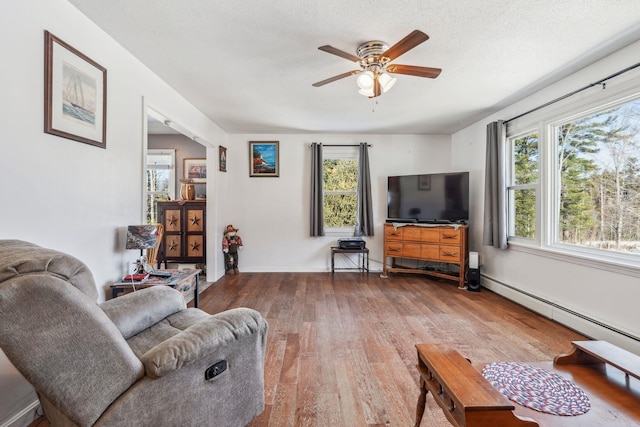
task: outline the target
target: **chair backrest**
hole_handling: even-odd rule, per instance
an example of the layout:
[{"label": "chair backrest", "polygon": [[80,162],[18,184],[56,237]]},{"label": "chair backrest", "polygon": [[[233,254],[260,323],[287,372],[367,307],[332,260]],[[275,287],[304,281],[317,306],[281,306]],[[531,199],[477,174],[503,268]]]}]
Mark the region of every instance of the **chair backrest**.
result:
[{"label": "chair backrest", "polygon": [[13,240],[0,240],[0,346],[10,360],[35,389],[70,419],[81,426],[92,425],[109,405],[138,379],[144,375],[144,368],[116,327],[96,303],[97,291],[92,274],[84,263],[69,255],[25,242]]}]

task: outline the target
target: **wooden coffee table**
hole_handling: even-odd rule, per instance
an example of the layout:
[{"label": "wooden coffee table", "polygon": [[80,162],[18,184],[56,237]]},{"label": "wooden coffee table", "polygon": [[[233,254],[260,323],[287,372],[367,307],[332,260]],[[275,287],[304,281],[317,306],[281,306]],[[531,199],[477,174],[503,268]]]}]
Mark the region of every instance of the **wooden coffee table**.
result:
[{"label": "wooden coffee table", "polygon": [[169,277],[150,276],[146,282],[142,283],[134,283],[122,281],[111,284],[112,298],[142,289],[154,286],[169,286],[180,291],[188,303],[193,297],[194,303],[194,307],[198,308],[199,298],[199,276],[202,270],[198,269],[178,270],[173,269],[163,270],[173,274]]}]

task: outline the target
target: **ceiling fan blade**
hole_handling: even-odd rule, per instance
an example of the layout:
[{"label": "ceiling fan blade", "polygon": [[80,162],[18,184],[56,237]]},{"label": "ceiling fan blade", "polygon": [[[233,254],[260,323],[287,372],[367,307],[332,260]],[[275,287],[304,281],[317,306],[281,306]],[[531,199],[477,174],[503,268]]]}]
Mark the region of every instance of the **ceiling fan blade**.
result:
[{"label": "ceiling fan blade", "polygon": [[323,45],[325,46],[320,46],[318,49],[341,57],[349,60],[355,62],[360,62],[361,58],[343,51],[339,49],[333,47],[329,45]]},{"label": "ceiling fan blade", "polygon": [[428,35],[418,30],[415,30],[398,42],[381,55],[381,57],[388,58],[388,61],[391,61],[413,48],[420,44],[429,39]]},{"label": "ceiling fan blade", "polygon": [[429,78],[434,78],[438,77],[442,70],[439,68],[435,68],[415,66],[407,65],[391,64],[387,66],[386,71],[390,73],[397,74],[402,74],[415,76]]},{"label": "ceiling fan blade", "polygon": [[363,71],[361,70],[354,70],[323,80],[312,84],[312,86],[317,87],[319,87],[337,80],[351,76],[357,74],[358,74]]}]

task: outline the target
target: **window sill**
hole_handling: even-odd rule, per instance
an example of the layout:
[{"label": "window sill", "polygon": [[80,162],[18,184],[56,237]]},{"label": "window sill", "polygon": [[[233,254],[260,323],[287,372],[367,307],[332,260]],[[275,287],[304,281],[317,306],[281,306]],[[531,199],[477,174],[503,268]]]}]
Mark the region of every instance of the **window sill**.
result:
[{"label": "window sill", "polygon": [[618,256],[614,254],[603,256],[598,256],[587,251],[571,250],[564,247],[543,247],[535,246],[521,242],[509,242],[509,248],[521,252],[549,258],[578,265],[599,269],[635,277],[640,277],[640,263],[623,256]]}]

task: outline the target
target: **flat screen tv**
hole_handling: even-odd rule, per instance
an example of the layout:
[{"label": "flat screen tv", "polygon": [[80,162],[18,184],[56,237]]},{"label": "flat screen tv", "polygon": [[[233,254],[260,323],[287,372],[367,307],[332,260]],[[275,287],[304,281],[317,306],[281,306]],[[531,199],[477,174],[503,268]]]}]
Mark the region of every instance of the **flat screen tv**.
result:
[{"label": "flat screen tv", "polygon": [[388,193],[387,197],[388,207],[387,222],[462,223],[468,221],[469,203],[469,172],[457,172],[455,173],[445,173],[398,176],[388,176]]}]

